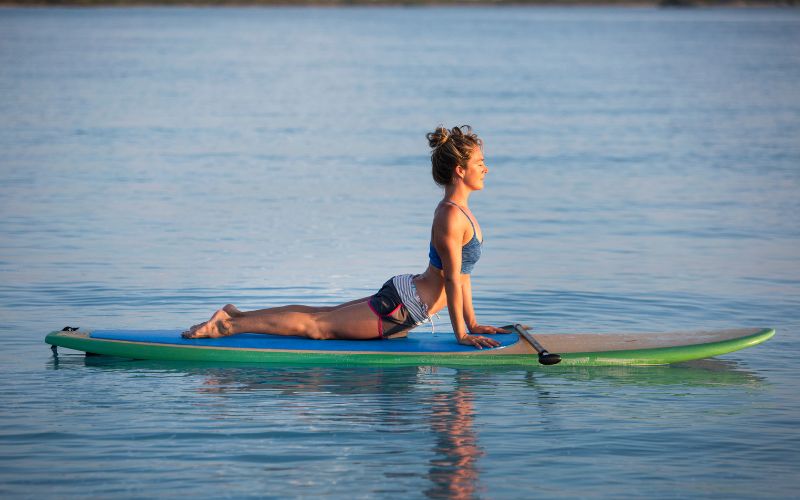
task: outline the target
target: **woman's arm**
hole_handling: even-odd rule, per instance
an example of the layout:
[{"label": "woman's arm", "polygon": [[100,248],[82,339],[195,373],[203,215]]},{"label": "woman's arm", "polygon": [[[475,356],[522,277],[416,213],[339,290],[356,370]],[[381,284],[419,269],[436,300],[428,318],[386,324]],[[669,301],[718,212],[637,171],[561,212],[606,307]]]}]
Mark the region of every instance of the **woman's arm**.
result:
[{"label": "woman's arm", "polygon": [[467,330],[463,315],[463,297],[460,272],[462,263],[461,249],[464,229],[460,222],[456,208],[448,205],[440,207],[435,219],[433,237],[433,244],[441,258],[443,268],[444,282],[448,311],[455,335],[459,342],[467,335]]},{"label": "woman's arm", "polygon": [[474,327],[478,326],[472,302],[471,277],[468,273],[461,276],[461,282],[463,302],[463,316],[469,331],[472,332]]},{"label": "woman's arm", "polygon": [[466,274],[461,277],[463,303],[463,315],[468,329],[471,334],[481,334],[508,333],[508,331],[500,328],[478,324],[474,311],[472,302],[471,279],[470,275]]},{"label": "woman's arm", "polygon": [[[448,206],[443,206],[435,219],[434,228],[433,243],[442,260],[445,289],[449,314],[456,338],[459,343],[466,345],[472,345],[479,348],[499,346],[497,341],[483,337],[468,334],[468,320],[474,321],[474,316],[472,312],[471,287],[467,285],[468,296],[465,298],[463,282],[469,283],[469,276],[461,274],[462,255],[461,251],[467,222],[456,207]],[[471,313],[465,319],[465,313],[468,309]]]}]

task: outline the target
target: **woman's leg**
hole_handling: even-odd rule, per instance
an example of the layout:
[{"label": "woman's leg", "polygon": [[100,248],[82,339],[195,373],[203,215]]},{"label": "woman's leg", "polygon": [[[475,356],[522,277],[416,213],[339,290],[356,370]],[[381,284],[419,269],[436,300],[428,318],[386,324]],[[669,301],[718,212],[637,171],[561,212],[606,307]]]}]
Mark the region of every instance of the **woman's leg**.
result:
[{"label": "woman's leg", "polygon": [[275,312],[302,312],[311,313],[328,312],[355,304],[368,301],[373,296],[369,296],[332,306],[317,306],[295,305],[290,305],[250,311],[241,311],[231,304],[226,305],[223,309],[233,316],[239,315],[248,316],[257,316],[263,314],[271,314]]},{"label": "woman's leg", "polygon": [[184,332],[183,337],[190,338],[220,337],[242,333],[263,333],[306,337],[316,339],[367,339],[374,338],[379,335],[377,318],[366,301],[362,301],[338,306],[327,311],[313,312],[296,311],[289,308],[281,308],[262,310],[258,314],[238,313],[230,308],[223,308],[216,312],[209,321],[196,329]]},{"label": "woman's leg", "polygon": [[[290,312],[319,313],[332,311],[355,304],[368,301],[372,296],[365,297],[334,306],[316,306],[294,305],[289,305],[250,311],[242,311],[232,304],[225,305],[221,310],[225,312],[232,317],[252,317],[264,315],[273,314],[280,312]],[[188,338],[198,329],[204,326],[208,322],[204,322],[192,326],[188,330],[184,332],[184,336]]]}]

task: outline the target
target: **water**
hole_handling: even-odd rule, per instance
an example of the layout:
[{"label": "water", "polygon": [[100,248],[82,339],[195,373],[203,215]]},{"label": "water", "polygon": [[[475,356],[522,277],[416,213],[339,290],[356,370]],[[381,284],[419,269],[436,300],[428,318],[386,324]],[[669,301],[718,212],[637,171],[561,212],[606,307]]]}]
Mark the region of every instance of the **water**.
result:
[{"label": "water", "polygon": [[[580,497],[796,497],[800,471],[796,359],[800,303],[800,13],[795,10],[665,10],[593,8],[313,9],[0,9],[0,328],[6,346],[0,355],[0,493],[5,497],[404,497],[465,498]],[[64,351],[56,361],[42,340],[46,333],[67,324],[89,328],[178,328],[198,321],[227,301],[249,309],[292,303],[325,304],[367,295],[393,274],[423,270],[432,211],[441,194],[430,178],[424,134],[438,124],[471,123],[486,141],[487,188],[470,200],[486,234],[485,252],[473,278],[478,318],[488,324],[527,322],[544,331],[643,331],[771,325],[779,334],[765,345],[712,360],[669,367],[508,369],[272,367],[141,362],[86,357]]]}]

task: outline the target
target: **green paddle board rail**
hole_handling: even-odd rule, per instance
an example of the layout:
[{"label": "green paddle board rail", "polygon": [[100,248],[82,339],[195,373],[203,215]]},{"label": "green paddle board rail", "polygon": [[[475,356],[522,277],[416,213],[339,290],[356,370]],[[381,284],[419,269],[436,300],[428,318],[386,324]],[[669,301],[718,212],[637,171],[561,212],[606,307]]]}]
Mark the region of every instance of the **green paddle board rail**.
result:
[{"label": "green paddle board rail", "polygon": [[[540,366],[536,355],[504,354],[476,350],[474,354],[442,353],[419,353],[401,354],[393,353],[274,351],[214,347],[190,348],[183,346],[104,340],[70,335],[55,331],[47,335],[45,342],[52,345],[96,354],[128,358],[154,360],[319,365],[425,365],[460,366],[509,365]],[[681,362],[717,356],[760,344],[771,338],[775,333],[774,329],[765,328],[753,334],[728,340],[700,344],[630,350],[618,350],[594,352],[559,353],[563,360],[558,366],[660,365]]]},{"label": "green paddle board rail", "polygon": [[775,330],[770,328],[766,328],[754,334],[734,339],[708,343],[635,350],[621,350],[601,352],[561,353],[562,360],[561,364],[587,366],[630,365],[663,365],[713,357],[736,351],[763,343],[774,336]]}]

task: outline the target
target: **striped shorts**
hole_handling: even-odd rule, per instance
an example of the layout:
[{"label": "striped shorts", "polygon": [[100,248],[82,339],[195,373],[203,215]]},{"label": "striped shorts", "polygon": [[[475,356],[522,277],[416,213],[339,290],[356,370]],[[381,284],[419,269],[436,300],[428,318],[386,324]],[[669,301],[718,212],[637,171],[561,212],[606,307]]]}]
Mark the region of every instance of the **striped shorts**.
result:
[{"label": "striped shorts", "polygon": [[415,275],[409,274],[395,276],[387,280],[378,292],[369,299],[368,304],[378,319],[378,337],[383,339],[402,336],[406,335],[408,331],[428,321],[427,306],[420,299],[413,281]]}]

